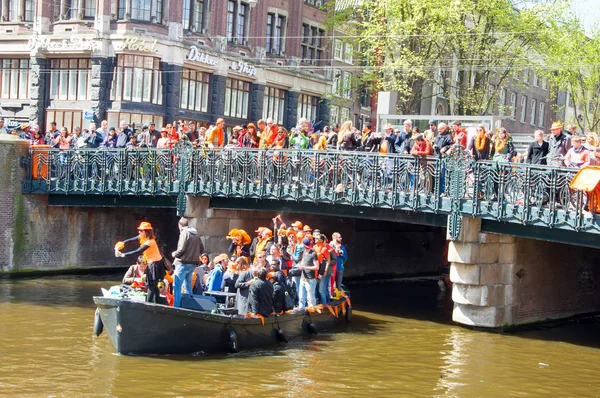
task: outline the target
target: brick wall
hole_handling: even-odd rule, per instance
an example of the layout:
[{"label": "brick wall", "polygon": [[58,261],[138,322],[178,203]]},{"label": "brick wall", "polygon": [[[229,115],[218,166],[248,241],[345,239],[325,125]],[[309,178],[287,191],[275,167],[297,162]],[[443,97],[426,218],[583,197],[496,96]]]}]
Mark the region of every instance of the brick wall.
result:
[{"label": "brick wall", "polygon": [[519,323],[522,323],[562,318],[577,314],[592,312],[600,310],[600,250],[528,239],[518,239],[517,248],[517,263],[514,269],[515,273],[521,273],[521,277],[516,279],[517,296],[519,304],[518,317]]}]

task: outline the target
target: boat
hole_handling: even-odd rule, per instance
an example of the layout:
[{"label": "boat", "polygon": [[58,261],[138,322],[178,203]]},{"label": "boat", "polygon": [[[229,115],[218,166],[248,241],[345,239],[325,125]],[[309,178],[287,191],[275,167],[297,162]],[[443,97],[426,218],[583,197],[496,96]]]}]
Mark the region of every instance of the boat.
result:
[{"label": "boat", "polygon": [[[241,350],[255,349],[296,339],[302,336],[314,334],[329,329],[337,324],[344,324],[350,321],[352,316],[352,309],[349,297],[345,295],[327,304],[265,317],[247,315],[243,316],[233,315],[226,310],[214,309],[210,310],[186,308],[177,308],[159,304],[144,302],[135,297],[126,297],[94,296],[93,300],[97,306],[94,330],[98,336],[104,329],[117,353],[127,355],[219,353],[237,352]],[[185,295],[188,302],[205,304],[209,296]]]}]

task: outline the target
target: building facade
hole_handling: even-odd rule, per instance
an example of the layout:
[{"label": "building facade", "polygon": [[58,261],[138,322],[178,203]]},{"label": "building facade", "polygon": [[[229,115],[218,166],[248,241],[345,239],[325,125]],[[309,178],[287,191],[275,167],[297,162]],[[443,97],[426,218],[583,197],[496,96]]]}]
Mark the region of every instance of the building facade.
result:
[{"label": "building facade", "polygon": [[123,119],[137,126],[154,121],[158,127],[177,120],[192,120],[205,125],[223,116],[229,126],[268,117],[287,127],[295,126],[300,117],[327,124],[330,120],[331,66],[331,42],[325,21],[327,17],[320,0],[2,0],[0,11],[0,114],[10,123],[33,121],[46,128],[51,121],[70,129],[107,119],[112,127]]}]

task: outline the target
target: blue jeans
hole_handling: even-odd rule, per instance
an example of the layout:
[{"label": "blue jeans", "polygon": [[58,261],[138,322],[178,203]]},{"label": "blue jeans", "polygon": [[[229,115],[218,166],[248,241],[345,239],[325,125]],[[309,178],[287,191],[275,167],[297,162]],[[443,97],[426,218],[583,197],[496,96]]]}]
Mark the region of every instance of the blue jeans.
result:
[{"label": "blue jeans", "polygon": [[319,282],[318,290],[319,294],[320,303],[325,304],[329,302],[330,301],[329,286],[331,278],[331,275],[325,275]]},{"label": "blue jeans", "polygon": [[303,308],[307,306],[305,301],[308,301],[308,306],[316,306],[316,301],[315,292],[317,280],[313,279],[309,280],[302,278],[300,283],[299,296],[299,308]]},{"label": "blue jeans", "polygon": [[187,294],[192,294],[192,278],[196,265],[192,264],[181,264],[177,265],[174,273],[174,284],[173,288],[174,296],[174,307],[181,307],[182,291],[182,286]]}]

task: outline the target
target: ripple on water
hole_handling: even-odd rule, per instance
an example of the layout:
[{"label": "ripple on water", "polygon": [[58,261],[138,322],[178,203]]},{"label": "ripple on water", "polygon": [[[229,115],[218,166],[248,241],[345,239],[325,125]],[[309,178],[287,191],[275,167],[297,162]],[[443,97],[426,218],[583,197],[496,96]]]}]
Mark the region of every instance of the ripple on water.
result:
[{"label": "ripple on water", "polygon": [[[353,302],[360,310],[362,302],[368,311],[355,310],[353,322],[346,333],[323,333],[314,338],[293,342],[285,347],[276,347],[227,355],[169,356],[140,357],[115,355],[106,335],[92,337],[93,306],[90,297],[111,283],[55,278],[40,284],[35,281],[0,282],[0,351],[2,358],[0,377],[0,396],[161,396],[322,396],[336,394],[361,397],[374,393],[380,396],[452,396],[463,397],[516,396],[592,396],[600,391],[599,372],[600,325],[595,324],[508,334],[474,332],[448,323],[448,300],[438,294],[436,284],[408,283],[370,285],[353,289]],[[377,304],[372,298],[382,293],[392,304]]]}]

